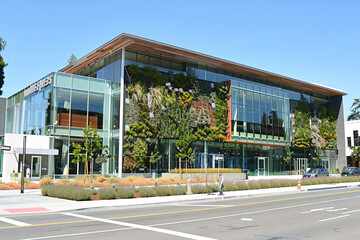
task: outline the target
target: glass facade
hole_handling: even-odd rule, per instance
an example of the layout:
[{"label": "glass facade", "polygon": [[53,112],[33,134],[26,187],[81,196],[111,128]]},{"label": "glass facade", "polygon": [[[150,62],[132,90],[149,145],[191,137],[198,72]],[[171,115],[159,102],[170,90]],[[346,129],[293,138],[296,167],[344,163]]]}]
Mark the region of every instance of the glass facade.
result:
[{"label": "glass facade", "polygon": [[[286,154],[285,146],[290,144],[292,131],[290,121],[291,113],[299,101],[305,100],[309,103],[312,113],[320,112],[320,106],[330,106],[330,97],[319,94],[312,94],[296,90],[291,86],[280,84],[238,73],[201,65],[196,65],[133,51],[125,51],[125,65],[124,74],[126,83],[132,82],[127,69],[131,64],[137,64],[140,68],[150,67],[159,71],[161,75],[168,76],[168,81],[172,81],[175,74],[181,73],[186,75],[191,71],[197,79],[212,85],[225,81],[231,84],[231,100],[229,106],[231,117],[231,141],[223,143],[217,142],[192,142],[192,147],[195,151],[195,163],[189,163],[191,167],[203,167],[205,161],[211,166],[218,167],[215,156],[223,156],[224,160],[223,167],[249,169],[251,175],[270,175],[287,174],[293,170],[296,163],[292,162],[287,163],[283,160]],[[59,155],[49,157],[49,174],[55,174],[59,176],[84,174],[83,163],[76,164],[72,163],[73,156],[72,142],[82,143],[83,128],[90,124],[97,128],[104,145],[109,145],[114,158],[101,166],[96,165],[93,173],[115,174],[119,172],[118,166],[119,156],[119,141],[120,103],[121,51],[117,51],[79,71],[76,75],[61,73],[52,73],[39,80],[37,87],[31,86],[8,98],[6,128],[6,133],[21,133],[37,135],[47,135],[52,138],[50,147],[59,150]],[[179,162],[176,156],[177,150],[175,144],[177,139],[152,139],[153,142],[157,141],[161,159],[154,164],[148,163],[147,170],[159,174],[179,167]],[[323,162],[328,162],[328,166],[334,167],[336,162],[333,152],[322,152]],[[300,158],[316,156],[314,152],[303,150],[295,153],[296,157]],[[309,160],[309,166],[317,162]]]},{"label": "glass facade", "polygon": [[255,85],[254,84],[232,81],[231,84],[231,116],[232,124],[231,128],[233,141],[268,143],[285,144],[290,141],[290,102],[288,94],[280,90],[280,89],[276,91],[265,86]]},{"label": "glass facade", "polygon": [[[77,175],[83,173],[83,163],[73,164],[71,161],[73,157],[72,148],[72,142],[82,142],[83,129],[89,124],[97,128],[104,145],[109,145],[113,138],[119,137],[118,132],[114,127],[110,127],[114,122],[119,123],[113,118],[119,118],[119,84],[104,80],[81,76],[62,73],[52,73],[41,79],[36,83],[14,95],[8,98],[6,132],[9,133],[21,133],[33,135],[48,135],[51,139],[51,148],[59,149],[59,155],[49,157],[49,174],[54,174],[58,176],[62,176],[66,175],[68,170],[70,175]],[[95,173],[108,173],[108,165],[104,164],[103,169],[95,163],[94,170]],[[45,79],[51,79],[51,82],[44,87],[41,81]],[[39,84],[43,86],[42,88],[35,88],[37,91],[32,91],[33,86]],[[117,102],[114,98],[118,97]]]},{"label": "glass facade", "polygon": [[[297,105],[299,101],[305,100],[309,103],[312,113],[319,112],[321,106],[330,106],[330,97],[302,92],[288,85],[277,84],[264,79],[260,79],[235,72],[231,72],[202,65],[196,65],[143,53],[125,50],[125,82],[132,82],[127,69],[131,64],[136,64],[141,68],[150,67],[159,71],[161,75],[167,74],[171,82],[175,74],[182,73],[186,76],[190,70],[198,80],[214,83],[230,81],[231,85],[231,136],[233,143],[222,143],[212,142],[208,143],[200,142],[192,143],[196,153],[196,161],[192,167],[198,167],[205,157],[209,163],[215,154],[220,154],[224,156],[224,167],[249,169],[252,176],[258,174],[259,165],[258,158],[265,157],[268,162],[267,174],[284,174],[294,168],[294,163],[285,163],[283,159],[285,155],[285,145],[290,145],[291,139],[290,113]],[[121,61],[117,52],[103,60],[91,65],[77,74],[107,79],[113,82],[119,82]],[[159,150],[162,156],[161,161],[148,165],[148,170],[158,173],[167,172],[171,169],[178,168],[179,163],[176,156],[177,151],[175,146],[176,140],[172,139],[160,139]],[[118,128],[117,116],[118,112],[113,112],[115,117],[111,124],[114,129]],[[118,138],[112,140],[112,146],[117,156]],[[111,100],[114,105],[118,105],[118,95]],[[114,171],[118,171],[116,163],[108,167]],[[302,156],[310,156],[303,152]]]}]

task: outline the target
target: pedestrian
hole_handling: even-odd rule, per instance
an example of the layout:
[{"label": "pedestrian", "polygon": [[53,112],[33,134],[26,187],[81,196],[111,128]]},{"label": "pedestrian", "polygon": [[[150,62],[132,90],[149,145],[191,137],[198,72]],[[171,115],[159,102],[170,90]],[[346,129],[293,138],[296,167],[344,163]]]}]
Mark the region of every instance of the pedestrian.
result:
[{"label": "pedestrian", "polygon": [[219,172],[218,182],[219,186],[219,193],[220,191],[219,195],[223,195],[223,190],[222,190],[224,186],[223,184],[224,180],[223,182],[223,176],[220,170]]}]

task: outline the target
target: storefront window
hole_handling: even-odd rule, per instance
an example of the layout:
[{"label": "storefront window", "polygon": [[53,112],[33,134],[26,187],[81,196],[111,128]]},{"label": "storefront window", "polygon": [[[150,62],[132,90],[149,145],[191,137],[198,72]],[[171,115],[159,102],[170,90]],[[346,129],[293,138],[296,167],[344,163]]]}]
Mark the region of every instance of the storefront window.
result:
[{"label": "storefront window", "polygon": [[72,92],[71,99],[71,127],[75,127],[86,128],[87,122],[87,105],[88,93],[86,92],[73,90]]},{"label": "storefront window", "polygon": [[53,97],[55,116],[56,114],[57,120],[57,125],[60,126],[64,127],[68,127],[70,122],[70,89],[59,88],[55,88],[53,92],[54,92],[54,99]]},{"label": "storefront window", "polygon": [[89,111],[88,124],[92,124],[90,125],[99,129],[103,129],[103,122],[104,102],[104,94],[90,93],[89,98]]}]

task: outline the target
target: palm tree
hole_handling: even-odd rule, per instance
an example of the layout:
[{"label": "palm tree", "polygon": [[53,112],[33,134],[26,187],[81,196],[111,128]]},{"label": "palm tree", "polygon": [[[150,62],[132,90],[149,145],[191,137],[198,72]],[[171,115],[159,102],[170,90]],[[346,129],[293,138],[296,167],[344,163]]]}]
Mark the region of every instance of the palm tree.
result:
[{"label": "palm tree", "polygon": [[351,109],[352,113],[348,116],[347,120],[349,121],[354,120],[360,120],[360,99],[358,98],[359,99],[354,99],[354,101],[351,107]]},{"label": "palm tree", "polygon": [[352,151],[351,156],[352,157],[356,160],[358,161],[358,167],[360,167],[360,146],[352,146],[350,147]]}]

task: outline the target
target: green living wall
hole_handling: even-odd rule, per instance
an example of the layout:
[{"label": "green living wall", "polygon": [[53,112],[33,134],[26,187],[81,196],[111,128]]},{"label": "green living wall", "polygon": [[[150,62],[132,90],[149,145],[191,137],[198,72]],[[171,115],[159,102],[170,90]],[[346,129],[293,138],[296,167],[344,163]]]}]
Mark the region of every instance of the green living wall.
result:
[{"label": "green living wall", "polygon": [[133,172],[141,169],[146,170],[150,163],[155,163],[163,157],[159,150],[159,141],[163,139],[174,139],[176,148],[176,156],[179,160],[179,169],[184,163],[193,162],[195,159],[194,152],[191,146],[194,141],[205,141],[222,142],[226,141],[228,133],[228,116],[229,82],[215,83],[206,81],[198,80],[195,75],[190,69],[186,74],[182,73],[160,72],[154,68],[148,67],[141,68],[137,65],[133,64],[126,67],[128,75],[126,91],[128,101],[125,108],[125,122],[126,128],[124,140],[124,162],[123,167],[125,172]]}]

